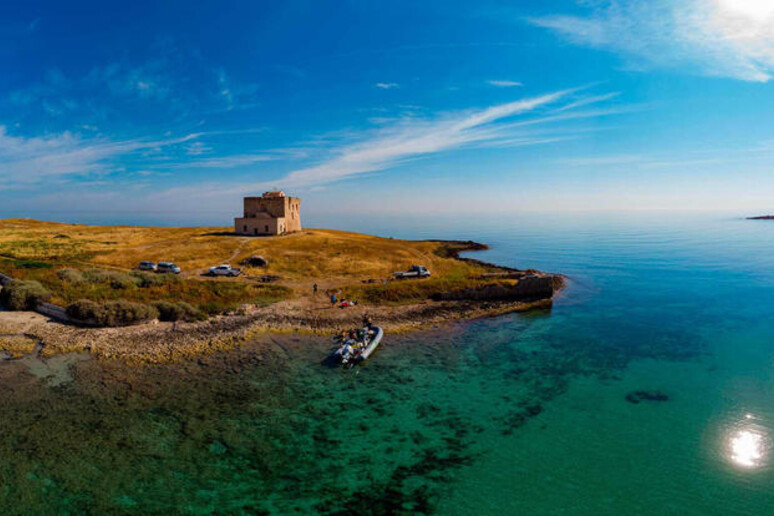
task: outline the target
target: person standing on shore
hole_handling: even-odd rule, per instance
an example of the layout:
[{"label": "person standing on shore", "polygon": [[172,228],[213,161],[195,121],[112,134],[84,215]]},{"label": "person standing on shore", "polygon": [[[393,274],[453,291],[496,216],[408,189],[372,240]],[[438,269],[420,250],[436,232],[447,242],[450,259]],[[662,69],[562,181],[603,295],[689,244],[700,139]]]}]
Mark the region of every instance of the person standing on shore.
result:
[{"label": "person standing on shore", "polygon": [[314,283],[313,286],[313,293],[316,297],[316,295],[318,291],[318,287],[317,283]]}]

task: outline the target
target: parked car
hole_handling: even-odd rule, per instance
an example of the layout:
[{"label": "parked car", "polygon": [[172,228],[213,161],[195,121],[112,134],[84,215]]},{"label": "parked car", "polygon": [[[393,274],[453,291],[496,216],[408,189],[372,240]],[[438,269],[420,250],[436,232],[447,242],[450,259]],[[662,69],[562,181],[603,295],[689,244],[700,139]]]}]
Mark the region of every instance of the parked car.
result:
[{"label": "parked car", "polygon": [[221,264],[221,265],[209,268],[209,273],[214,276],[225,276],[234,277],[238,276],[242,273],[241,269],[233,268],[227,264]]},{"label": "parked car", "polygon": [[402,271],[393,273],[396,279],[423,278],[429,277],[431,274],[426,267],[418,265],[412,265],[408,271]]},{"label": "parked car", "polygon": [[143,261],[138,264],[138,269],[144,271],[156,271],[157,267],[155,263],[153,262],[147,261]]},{"label": "parked car", "polygon": [[156,271],[160,273],[169,273],[178,274],[181,272],[181,268],[173,263],[169,262],[159,262],[156,267]]}]

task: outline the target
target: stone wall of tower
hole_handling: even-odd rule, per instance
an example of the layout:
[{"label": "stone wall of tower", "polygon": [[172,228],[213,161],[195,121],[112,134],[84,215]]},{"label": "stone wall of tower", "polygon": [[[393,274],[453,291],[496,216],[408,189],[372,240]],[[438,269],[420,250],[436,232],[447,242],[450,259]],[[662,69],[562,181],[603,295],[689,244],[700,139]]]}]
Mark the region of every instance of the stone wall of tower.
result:
[{"label": "stone wall of tower", "polygon": [[287,202],[285,216],[285,222],[286,232],[289,233],[301,231],[302,227],[301,225],[300,210],[301,202],[300,198],[294,197],[286,197]]},{"label": "stone wall of tower", "polygon": [[255,216],[259,213],[267,213],[273,217],[284,217],[288,198],[284,197],[269,198],[263,197],[244,197],[244,218],[250,218]]}]

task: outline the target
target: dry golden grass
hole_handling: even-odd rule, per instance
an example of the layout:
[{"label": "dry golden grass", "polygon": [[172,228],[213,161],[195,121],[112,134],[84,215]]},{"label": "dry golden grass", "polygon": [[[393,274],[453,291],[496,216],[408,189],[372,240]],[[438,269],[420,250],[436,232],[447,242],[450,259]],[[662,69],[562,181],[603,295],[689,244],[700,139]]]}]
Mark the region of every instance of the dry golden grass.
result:
[{"label": "dry golden grass", "polygon": [[436,251],[442,244],[435,242],[425,242],[390,239],[339,231],[313,229],[282,237],[240,237],[228,235],[230,228],[173,228],[114,226],[107,227],[63,224],[22,219],[0,220],[0,255],[22,260],[38,260],[46,262],[80,262],[85,265],[126,270],[134,268],[139,261],[173,261],[188,272],[230,261],[234,265],[250,255],[262,255],[270,260],[269,272],[294,280],[332,279],[339,280],[388,277],[393,271],[402,270],[414,263],[422,263],[439,275],[465,275],[485,272],[485,268],[436,255]]},{"label": "dry golden grass", "polygon": [[[401,240],[323,229],[311,229],[281,237],[244,237],[231,235],[231,227],[178,228],[116,226],[92,226],[46,222],[24,219],[0,220],[0,271],[14,277],[39,281],[53,293],[52,302],[65,305],[80,299],[103,301],[122,299],[145,303],[156,301],[185,301],[210,314],[230,312],[243,304],[265,305],[296,296],[300,302],[309,302],[312,284],[317,283],[321,291],[331,289],[346,297],[372,306],[416,303],[431,298],[435,293],[484,285],[481,275],[498,269],[486,264],[455,259],[453,250],[455,244],[439,242]],[[110,283],[72,283],[60,278],[57,273],[65,267],[86,270],[95,268],[127,272],[144,260],[174,262],[184,270],[182,276],[151,287],[114,288]],[[211,266],[226,262],[234,266],[251,255],[262,255],[270,262],[267,268],[245,268],[245,275],[239,278],[208,278],[201,275]],[[432,279],[389,281],[394,271],[404,270],[413,264],[422,264],[432,271]],[[256,281],[256,276],[265,274],[280,276],[277,284],[263,284]]]}]

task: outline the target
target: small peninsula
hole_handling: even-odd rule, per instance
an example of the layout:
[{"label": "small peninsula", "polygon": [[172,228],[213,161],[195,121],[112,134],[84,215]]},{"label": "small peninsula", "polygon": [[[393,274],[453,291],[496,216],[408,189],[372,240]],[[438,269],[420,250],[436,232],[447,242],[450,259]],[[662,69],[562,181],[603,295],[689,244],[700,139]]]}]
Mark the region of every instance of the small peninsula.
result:
[{"label": "small peninsula", "polygon": [[747,220],[774,220],[774,215],[765,215],[763,216],[747,217]]},{"label": "small peninsula", "polygon": [[[0,311],[0,347],[7,353],[27,352],[36,347],[43,355],[85,350],[98,357],[160,362],[195,356],[236,345],[258,333],[288,333],[329,334],[355,323],[368,313],[389,332],[415,331],[452,320],[470,319],[551,306],[553,294],[563,286],[562,276],[503,267],[459,256],[463,252],[487,249],[482,243],[451,241],[411,241],[323,229],[306,229],[280,236],[237,236],[231,228],[215,227],[178,228],[126,226],[93,226],[22,219],[0,220],[0,271],[7,279],[39,283],[47,293],[46,306],[66,308],[85,301],[97,305],[119,301],[134,306],[159,306],[183,304],[196,316],[164,323],[157,319],[113,327],[66,323],[60,318],[31,311]],[[158,274],[135,270],[141,261],[172,262],[181,268],[181,274]],[[414,264],[421,264],[433,272],[430,278],[398,280],[392,274]],[[210,266],[228,263],[243,270],[239,277],[212,277],[207,274]],[[342,309],[341,299],[357,302]],[[330,295],[334,294],[340,303],[331,304]]]}]

